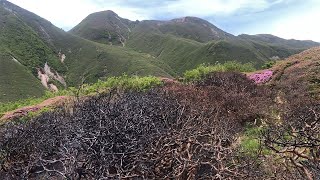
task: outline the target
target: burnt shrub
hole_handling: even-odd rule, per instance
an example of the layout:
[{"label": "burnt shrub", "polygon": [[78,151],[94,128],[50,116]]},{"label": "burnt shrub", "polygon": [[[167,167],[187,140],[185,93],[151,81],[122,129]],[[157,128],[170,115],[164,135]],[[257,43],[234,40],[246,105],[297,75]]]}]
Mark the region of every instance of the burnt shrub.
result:
[{"label": "burnt shrub", "polygon": [[120,179],[208,179],[243,178],[247,176],[246,163],[238,160],[235,147],[231,145],[235,142],[237,134],[242,131],[244,123],[253,121],[264,116],[269,103],[266,99],[270,96],[269,92],[262,87],[256,85],[243,75],[236,73],[214,73],[193,85],[170,84],[162,88],[158,88],[143,92],[129,91],[125,92],[115,91],[88,98],[84,98],[68,109],[61,108],[53,112],[46,113],[23,124],[9,123],[0,128],[0,176],[9,179]]},{"label": "burnt shrub", "polygon": [[320,103],[310,98],[301,97],[294,99],[290,99],[290,104],[285,105],[288,106],[283,109],[282,120],[281,124],[270,124],[267,130],[264,134],[264,143],[269,149],[278,154],[284,161],[284,163],[287,169],[295,169],[295,172],[291,172],[291,174],[300,179],[313,179],[320,176],[320,165],[319,167],[320,159],[320,119]]}]

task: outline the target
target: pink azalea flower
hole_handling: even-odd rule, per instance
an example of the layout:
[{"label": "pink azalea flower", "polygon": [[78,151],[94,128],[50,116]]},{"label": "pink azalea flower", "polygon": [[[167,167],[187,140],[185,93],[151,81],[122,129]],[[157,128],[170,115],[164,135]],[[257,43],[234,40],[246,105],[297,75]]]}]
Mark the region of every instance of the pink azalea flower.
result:
[{"label": "pink azalea flower", "polygon": [[253,74],[249,76],[249,79],[253,80],[256,84],[259,84],[268,82],[271,78],[273,74],[274,73],[270,70],[266,70],[266,71],[259,73]]}]

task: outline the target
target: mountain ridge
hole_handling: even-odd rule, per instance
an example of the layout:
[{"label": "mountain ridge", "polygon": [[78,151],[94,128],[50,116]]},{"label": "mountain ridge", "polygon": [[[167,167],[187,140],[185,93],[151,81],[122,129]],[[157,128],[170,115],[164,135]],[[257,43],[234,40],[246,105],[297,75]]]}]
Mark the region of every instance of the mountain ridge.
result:
[{"label": "mountain ridge", "polygon": [[[317,42],[310,40],[302,40],[290,39],[286,39],[270,34],[257,34],[255,35],[241,34],[237,36],[233,35],[222,30],[213,24],[206,20],[198,17],[192,16],[186,16],[182,17],[174,18],[170,20],[151,20],[133,21],[123,18],[121,19],[127,20],[125,21],[135,22],[137,24],[140,22],[144,22],[159,23],[158,26],[169,23],[193,23],[197,24],[201,26],[201,25],[205,26],[209,26],[219,31],[218,34],[221,33],[226,35],[223,36],[226,36],[230,38],[234,38],[244,36],[255,36],[259,37],[259,36],[263,37],[267,37],[267,36],[279,39],[286,40],[293,40],[303,42],[309,42],[313,44],[319,44],[319,42]],[[102,13],[104,13],[108,12],[108,13],[110,17],[110,14],[117,17],[121,17],[118,14],[111,10],[104,10],[106,11],[102,11],[89,14],[86,18],[81,21],[84,21],[87,19],[87,18],[97,14],[102,15]],[[69,32],[74,33],[73,31],[75,31],[73,29],[77,28],[78,25],[82,23],[82,22],[79,23],[79,24],[72,28]]]},{"label": "mountain ridge", "polygon": [[[319,43],[308,41],[287,40],[274,36],[271,42],[258,36],[243,35],[235,36],[220,29],[214,25],[207,21],[196,17],[188,16],[165,21],[157,20],[151,20],[135,21],[135,25],[128,31],[125,32],[130,34],[121,45],[139,52],[146,53],[163,61],[179,74],[185,71],[193,68],[203,63],[207,63],[212,64],[217,63],[223,63],[227,61],[233,60],[246,63],[251,62],[258,68],[268,61],[274,59],[282,59],[312,47],[320,45]],[[82,31],[89,31],[90,35],[102,32],[109,32],[113,30],[104,26],[97,31],[90,31],[90,26],[84,26],[84,24],[89,24],[93,22],[88,22],[86,17],[81,23],[73,28]],[[96,40],[84,35],[75,32],[72,30],[69,32],[87,39],[98,42],[104,42],[108,44],[108,39],[104,39]],[[109,18],[101,18],[99,24],[103,24]],[[115,30],[113,34],[118,34]],[[115,37],[121,37],[121,34]]]}]

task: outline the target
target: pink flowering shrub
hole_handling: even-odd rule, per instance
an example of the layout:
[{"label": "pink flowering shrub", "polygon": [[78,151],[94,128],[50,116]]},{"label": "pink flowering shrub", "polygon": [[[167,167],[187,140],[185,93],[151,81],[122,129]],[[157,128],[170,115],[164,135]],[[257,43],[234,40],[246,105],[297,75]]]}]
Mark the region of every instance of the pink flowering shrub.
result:
[{"label": "pink flowering shrub", "polygon": [[252,80],[257,84],[265,83],[270,80],[273,74],[274,73],[270,70],[267,70],[261,73],[258,73],[250,75],[249,78],[250,79]]}]

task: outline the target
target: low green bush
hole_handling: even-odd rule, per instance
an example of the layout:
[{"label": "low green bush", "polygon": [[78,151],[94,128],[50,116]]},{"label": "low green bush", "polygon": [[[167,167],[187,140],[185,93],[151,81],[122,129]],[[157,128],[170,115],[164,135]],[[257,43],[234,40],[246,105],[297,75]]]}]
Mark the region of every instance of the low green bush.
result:
[{"label": "low green bush", "polygon": [[224,72],[228,71],[239,72],[250,72],[255,71],[255,70],[254,66],[250,63],[242,64],[234,61],[230,61],[223,64],[217,63],[219,64],[213,65],[208,65],[208,66],[203,64],[198,67],[198,68],[184,72],[184,80],[187,82],[200,80],[201,79],[206,75],[212,72]]},{"label": "low green bush", "polygon": [[273,67],[277,62],[278,61],[272,60],[267,62],[262,66],[262,69],[268,69]]}]

